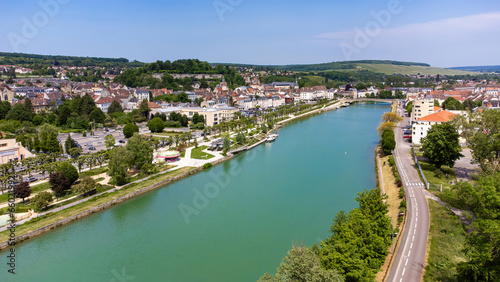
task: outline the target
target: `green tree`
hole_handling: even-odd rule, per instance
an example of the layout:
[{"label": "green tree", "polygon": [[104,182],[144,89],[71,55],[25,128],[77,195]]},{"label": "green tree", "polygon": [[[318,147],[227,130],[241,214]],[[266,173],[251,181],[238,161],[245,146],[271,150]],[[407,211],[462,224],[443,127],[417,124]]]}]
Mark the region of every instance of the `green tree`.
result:
[{"label": "green tree", "polygon": [[268,130],[266,125],[264,124],[266,123],[262,123],[261,125],[261,129],[262,133],[267,134]]},{"label": "green tree", "polygon": [[78,180],[79,175],[77,170],[71,163],[67,161],[64,161],[60,163],[58,167],[58,171],[60,171],[64,173],[64,174],[70,182],[70,186],[71,185],[77,180]]},{"label": "green tree", "polygon": [[442,108],[448,110],[464,110],[464,108],[463,104],[459,101],[452,97],[448,97],[443,103]]},{"label": "green tree", "polygon": [[459,141],[459,135],[454,126],[450,123],[443,123],[441,124],[434,124],[428,131],[427,136],[422,139],[422,149],[425,157],[439,169],[443,165],[448,165],[449,167],[453,167],[456,160],[457,160],[464,156],[461,153],[461,147]]},{"label": "green tree", "polygon": [[239,132],[236,136],[236,140],[239,144],[243,145],[246,141],[246,137],[245,134],[244,134],[240,132],[240,134]]},{"label": "green tree", "polygon": [[393,130],[388,128],[389,129],[385,129],[382,135],[381,140],[381,147],[385,155],[390,155],[392,154],[392,150],[394,150],[396,146],[395,135]]},{"label": "green tree", "polygon": [[98,108],[95,108],[89,115],[89,120],[98,123],[103,123],[106,118],[106,116],[102,110]]},{"label": "green tree", "polygon": [[392,122],[387,121],[387,122],[380,123],[382,124],[377,128],[377,130],[380,136],[382,136],[383,132],[388,129],[392,130],[393,131],[396,126],[396,124]]},{"label": "green tree", "polygon": [[71,137],[68,133],[68,136],[66,140],[65,141],[65,150],[67,154],[70,154],[70,149],[78,147],[77,146],[75,140],[71,138]]},{"label": "green tree", "polygon": [[71,185],[70,181],[68,179],[64,174],[63,172],[59,171],[50,174],[49,179],[49,183],[51,187],[51,189],[54,193],[55,196],[58,197],[64,196],[67,190],[70,189]]},{"label": "green tree", "polygon": [[163,120],[159,117],[155,117],[148,122],[148,125],[147,125],[151,132],[158,133],[158,132],[162,132],[165,127],[165,124]]},{"label": "green tree", "polygon": [[126,148],[130,153],[131,157],[130,161],[130,165],[135,167],[139,169],[143,167],[146,164],[151,164],[153,159],[153,149],[148,143],[148,141],[143,139],[139,134],[135,133],[127,142]]},{"label": "green tree", "polygon": [[24,105],[27,116],[26,115],[25,120],[32,121],[33,118],[35,114],[34,109],[32,103],[30,99],[26,98],[24,101]]},{"label": "green tree", "polygon": [[1,101],[0,104],[0,120],[3,119],[5,119],[8,113],[11,109],[11,104],[7,101]]},{"label": "green tree", "polygon": [[74,147],[75,148],[71,148],[68,153],[72,158],[76,160],[76,158],[77,160],[83,151],[83,149],[82,148]]},{"label": "green tree", "polygon": [[107,113],[110,114],[118,112],[123,112],[123,109],[121,105],[117,100],[113,100],[113,101],[109,107]]},{"label": "green tree", "polygon": [[39,212],[43,210],[48,204],[52,202],[53,198],[51,193],[49,192],[43,191],[38,193],[32,198],[31,198],[30,202],[34,210],[34,211]]},{"label": "green tree", "polygon": [[411,115],[412,109],[412,101],[410,101],[406,106],[406,110],[409,115]]},{"label": "green tree", "polygon": [[106,140],[104,142],[107,149],[111,149],[114,145],[116,142],[116,141],[113,135],[109,134],[110,135],[106,135],[104,139]]},{"label": "green tree", "polygon": [[24,181],[21,181],[20,183],[14,186],[14,194],[17,198],[21,198],[24,203],[24,199],[30,196],[31,194],[31,189],[29,183]]},{"label": "green tree", "polygon": [[75,185],[72,189],[75,193],[79,194],[83,194],[93,190],[96,188],[97,184],[95,180],[89,176],[86,176],[81,180],[79,184]]},{"label": "green tree", "polygon": [[58,152],[59,150],[59,142],[57,139],[58,133],[59,133],[57,128],[52,125],[48,124],[44,124],[38,128],[39,145],[41,151],[42,150],[46,152]]},{"label": "green tree", "polygon": [[125,137],[125,138],[129,138],[133,136],[134,134],[139,132],[139,128],[136,124],[130,123],[129,123],[123,127],[123,133]]},{"label": "green tree", "polygon": [[472,152],[473,161],[479,164],[481,168],[484,172],[490,172],[500,170],[500,111],[496,110],[485,109],[482,111],[478,111],[469,113],[469,117],[459,116],[452,121],[461,131],[468,145]]},{"label": "green tree", "polygon": [[342,282],[345,280],[336,271],[323,269],[319,258],[312,248],[299,245],[293,245],[291,249],[280,265],[275,276],[266,273],[259,281],[261,282],[270,281],[274,282],[283,281],[316,281],[318,282],[323,281]]},{"label": "green tree", "polygon": [[149,119],[149,114],[150,110],[148,105],[148,101],[149,100],[145,99],[141,101],[139,109],[140,113],[144,118]]},{"label": "green tree", "polygon": [[109,161],[108,166],[108,175],[112,177],[112,181],[118,185],[123,185],[127,183],[127,171],[132,158],[132,153],[123,147],[116,147],[110,151]]},{"label": "green tree", "polygon": [[229,150],[231,145],[230,144],[230,139],[228,137],[224,137],[223,142],[223,149],[227,151]]}]

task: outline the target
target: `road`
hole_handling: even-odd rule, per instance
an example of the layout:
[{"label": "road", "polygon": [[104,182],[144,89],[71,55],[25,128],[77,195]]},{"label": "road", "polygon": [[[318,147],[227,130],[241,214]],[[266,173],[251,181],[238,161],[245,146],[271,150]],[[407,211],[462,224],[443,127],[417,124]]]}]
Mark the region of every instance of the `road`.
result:
[{"label": "road", "polygon": [[398,250],[388,277],[386,281],[395,282],[402,282],[421,281],[422,272],[425,259],[427,240],[429,229],[429,211],[425,195],[424,196],[425,186],[421,181],[418,172],[411,155],[411,150],[410,143],[403,140],[402,135],[403,131],[402,127],[409,124],[409,117],[406,117],[406,110],[399,108],[398,112],[401,116],[405,116],[404,120],[400,123],[395,131],[397,144],[395,152],[395,160],[405,188],[407,201],[407,222],[400,246]]}]

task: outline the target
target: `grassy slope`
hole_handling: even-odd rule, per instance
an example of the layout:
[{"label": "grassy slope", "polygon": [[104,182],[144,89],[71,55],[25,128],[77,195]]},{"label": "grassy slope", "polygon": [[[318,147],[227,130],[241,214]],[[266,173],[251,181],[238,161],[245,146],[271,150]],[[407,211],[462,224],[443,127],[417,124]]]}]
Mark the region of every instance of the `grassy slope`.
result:
[{"label": "grassy slope", "polygon": [[457,70],[447,69],[434,67],[420,66],[405,66],[401,65],[379,64],[358,64],[358,69],[364,69],[376,72],[384,73],[390,75],[395,73],[399,74],[403,74],[416,75],[420,73],[422,75],[438,75],[436,74],[445,75],[456,75],[475,74],[479,74],[474,72]]},{"label": "grassy slope", "polygon": [[434,201],[430,200],[428,202],[431,216],[430,223],[430,227],[428,243],[428,264],[425,269],[424,281],[457,281],[455,277],[457,263],[467,260],[461,251],[464,245],[466,232],[461,222],[456,215],[452,213],[449,209]]}]

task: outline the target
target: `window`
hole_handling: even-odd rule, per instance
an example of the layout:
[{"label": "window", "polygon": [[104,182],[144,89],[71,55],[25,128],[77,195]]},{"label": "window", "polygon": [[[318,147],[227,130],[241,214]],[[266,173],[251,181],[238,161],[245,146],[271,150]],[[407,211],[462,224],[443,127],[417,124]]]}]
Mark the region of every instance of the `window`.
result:
[{"label": "window", "polygon": [[0,147],[7,147],[7,143],[2,143],[1,145],[0,143]]}]

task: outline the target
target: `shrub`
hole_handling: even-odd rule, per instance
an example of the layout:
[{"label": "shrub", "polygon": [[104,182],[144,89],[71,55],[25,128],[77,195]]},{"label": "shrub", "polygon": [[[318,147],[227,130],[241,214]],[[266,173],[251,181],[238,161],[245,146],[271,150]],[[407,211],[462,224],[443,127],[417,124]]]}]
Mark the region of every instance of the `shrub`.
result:
[{"label": "shrub", "polygon": [[132,123],[129,123],[123,127],[123,133],[125,138],[129,138],[132,137],[135,132],[139,133],[139,129],[137,125]]},{"label": "shrub", "polygon": [[203,169],[208,169],[212,167],[212,164],[210,163],[206,163],[203,165]]},{"label": "shrub", "polygon": [[434,172],[434,176],[440,179],[446,178],[445,177],[445,176],[442,170],[440,169],[436,169]]},{"label": "shrub", "polygon": [[407,205],[406,200],[402,200],[400,204],[400,208],[405,208],[406,210]]},{"label": "shrub", "polygon": [[395,166],[395,162],[393,156],[389,156],[389,162],[391,166]]},{"label": "shrub", "polygon": [[70,163],[66,161],[64,161],[59,165],[58,170],[59,171],[63,172],[70,182],[70,184],[73,184],[79,177],[79,175],[77,169]]}]

